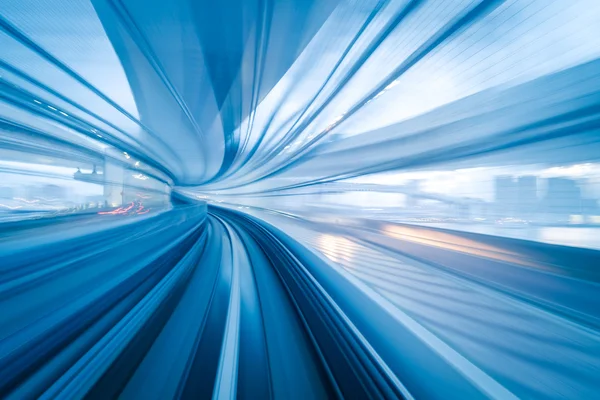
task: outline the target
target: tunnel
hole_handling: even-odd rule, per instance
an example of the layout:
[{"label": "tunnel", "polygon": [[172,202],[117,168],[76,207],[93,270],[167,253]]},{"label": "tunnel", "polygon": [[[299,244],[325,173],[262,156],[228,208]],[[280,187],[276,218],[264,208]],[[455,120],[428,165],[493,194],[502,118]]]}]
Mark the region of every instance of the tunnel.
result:
[{"label": "tunnel", "polygon": [[600,394],[600,2],[589,0],[0,0],[0,399],[251,399],[596,399]]}]

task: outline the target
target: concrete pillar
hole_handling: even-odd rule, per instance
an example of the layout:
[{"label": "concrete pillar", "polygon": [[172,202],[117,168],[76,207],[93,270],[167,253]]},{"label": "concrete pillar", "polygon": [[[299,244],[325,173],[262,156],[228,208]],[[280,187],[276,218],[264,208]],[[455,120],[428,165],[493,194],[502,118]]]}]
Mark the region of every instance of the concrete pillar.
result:
[{"label": "concrete pillar", "polygon": [[124,172],[123,166],[114,163],[109,160],[105,160],[104,167],[104,196],[106,205],[110,207],[120,207],[123,203],[123,194]]}]

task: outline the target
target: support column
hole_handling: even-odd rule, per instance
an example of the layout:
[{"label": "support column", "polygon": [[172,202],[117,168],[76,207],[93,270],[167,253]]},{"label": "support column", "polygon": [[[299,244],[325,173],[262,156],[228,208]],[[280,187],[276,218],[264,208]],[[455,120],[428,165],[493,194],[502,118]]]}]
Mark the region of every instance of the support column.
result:
[{"label": "support column", "polygon": [[123,194],[124,172],[123,166],[114,163],[109,160],[105,160],[104,167],[104,191],[105,205],[109,207],[120,207],[123,203]]}]

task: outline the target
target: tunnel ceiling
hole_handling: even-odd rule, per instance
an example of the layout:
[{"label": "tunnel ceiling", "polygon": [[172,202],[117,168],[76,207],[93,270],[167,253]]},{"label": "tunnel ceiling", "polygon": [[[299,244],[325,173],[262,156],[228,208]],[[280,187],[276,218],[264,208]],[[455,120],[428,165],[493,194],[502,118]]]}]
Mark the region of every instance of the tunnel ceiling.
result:
[{"label": "tunnel ceiling", "polygon": [[3,0],[0,21],[1,122],[14,131],[70,142],[91,154],[106,154],[107,147],[128,153],[174,185],[193,191],[249,193],[327,182],[386,171],[527,163],[585,162],[598,153],[597,128],[592,122],[597,118],[600,44],[599,10],[589,0],[566,2],[478,0],[437,1],[413,0],[229,0],[219,1],[45,0]]}]

